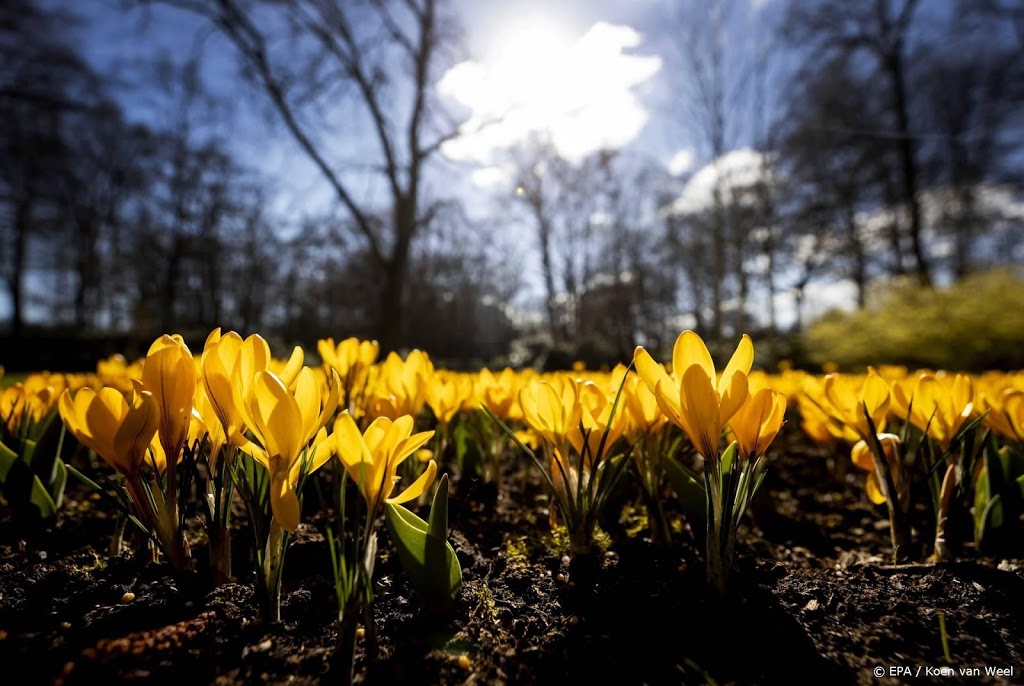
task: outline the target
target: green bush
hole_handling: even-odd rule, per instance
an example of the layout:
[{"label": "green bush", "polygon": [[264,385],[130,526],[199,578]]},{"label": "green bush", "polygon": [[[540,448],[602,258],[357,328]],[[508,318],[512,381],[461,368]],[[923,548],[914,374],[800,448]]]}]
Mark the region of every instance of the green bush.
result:
[{"label": "green bush", "polygon": [[862,371],[866,365],[903,364],[909,367],[972,371],[1024,368],[1024,279],[1009,270],[999,270],[969,277],[948,288],[925,289],[915,285],[902,284],[891,288],[874,305],[851,313],[832,311],[810,327],[804,335],[806,350],[811,360],[819,364],[834,363],[845,370]]}]

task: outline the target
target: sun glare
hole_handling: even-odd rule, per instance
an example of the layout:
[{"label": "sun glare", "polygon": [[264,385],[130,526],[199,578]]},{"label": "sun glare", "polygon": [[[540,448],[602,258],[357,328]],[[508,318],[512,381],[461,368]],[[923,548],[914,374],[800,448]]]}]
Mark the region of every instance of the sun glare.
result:
[{"label": "sun glare", "polygon": [[496,107],[501,109],[529,107],[550,102],[557,94],[565,79],[566,66],[570,56],[570,43],[562,32],[542,20],[536,19],[507,32],[496,43],[496,48],[487,62],[490,70],[490,81],[494,86],[493,102]]},{"label": "sun glare", "polygon": [[565,157],[577,159],[603,147],[620,147],[635,138],[647,120],[647,112],[631,89],[650,78],[661,68],[659,57],[635,55],[627,52],[641,43],[642,36],[630,27],[597,22],[581,36],[573,36],[540,16],[517,24],[495,39],[492,50],[479,61],[467,61],[452,67],[439,82],[440,93],[464,104],[472,113],[463,128],[464,135],[446,145],[444,153],[452,158],[495,165],[498,152],[538,134],[550,141]]}]

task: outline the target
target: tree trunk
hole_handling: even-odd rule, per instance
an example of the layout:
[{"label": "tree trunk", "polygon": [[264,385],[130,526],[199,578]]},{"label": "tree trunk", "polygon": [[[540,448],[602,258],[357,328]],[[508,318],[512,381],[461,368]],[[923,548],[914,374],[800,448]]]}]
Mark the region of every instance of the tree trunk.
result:
[{"label": "tree trunk", "polygon": [[930,287],[932,282],[929,268],[922,240],[922,216],[918,193],[915,143],[910,130],[904,69],[902,57],[902,40],[898,40],[887,62],[893,88],[894,107],[899,135],[899,153],[902,189],[910,221],[909,227],[911,247],[916,275],[921,287]]},{"label": "tree trunk", "polygon": [[852,276],[855,284],[857,295],[857,307],[863,309],[866,305],[867,275],[867,262],[865,250],[858,234],[858,230],[854,208],[851,203],[846,203],[844,209],[846,229],[853,260],[853,271]]},{"label": "tree trunk", "polygon": [[27,257],[28,240],[32,213],[33,197],[31,193],[25,193],[19,200],[15,212],[14,228],[15,238],[12,257],[11,272],[8,278],[8,288],[11,296],[12,304],[11,335],[17,339],[22,333],[23,325],[24,275]]},{"label": "tree trunk", "polygon": [[553,344],[559,343],[562,338],[558,321],[558,316],[555,304],[556,290],[551,252],[551,227],[549,221],[543,216],[543,209],[538,202],[533,206],[538,225],[538,235],[541,251],[542,268],[545,287],[545,302],[549,325],[549,329]]},{"label": "tree trunk", "polygon": [[378,315],[377,338],[382,351],[397,350],[402,342],[402,326],[404,310],[404,291],[412,237],[415,233],[416,223],[414,204],[401,197],[396,203],[393,214],[395,229],[395,241],[390,257],[383,266],[384,280],[381,290],[380,311]]},{"label": "tree trunk", "polygon": [[81,330],[90,324],[90,296],[96,292],[96,275],[97,271],[96,244],[96,222],[94,218],[79,216],[76,222],[78,228],[76,269],[78,280],[75,288],[74,301],[74,319],[76,327]]}]

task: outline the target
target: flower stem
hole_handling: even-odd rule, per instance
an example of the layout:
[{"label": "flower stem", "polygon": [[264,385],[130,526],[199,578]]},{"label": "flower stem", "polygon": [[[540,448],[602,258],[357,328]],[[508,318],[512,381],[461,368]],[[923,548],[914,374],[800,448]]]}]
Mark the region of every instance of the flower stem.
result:
[{"label": "flower stem", "polygon": [[950,463],[943,477],[936,516],[936,529],[934,543],[934,553],[933,557],[935,561],[943,561],[953,559],[953,554],[946,542],[947,525],[949,513],[956,487],[956,466]]},{"label": "flower stem", "polygon": [[344,686],[349,686],[353,683],[355,658],[355,652],[358,624],[358,607],[340,608],[338,619],[338,631],[334,659],[334,669],[340,682]]},{"label": "flower stem", "polygon": [[262,573],[262,580],[261,607],[264,620],[269,623],[280,623],[281,580],[287,541],[287,533],[280,525],[275,518],[272,517],[265,552]]}]

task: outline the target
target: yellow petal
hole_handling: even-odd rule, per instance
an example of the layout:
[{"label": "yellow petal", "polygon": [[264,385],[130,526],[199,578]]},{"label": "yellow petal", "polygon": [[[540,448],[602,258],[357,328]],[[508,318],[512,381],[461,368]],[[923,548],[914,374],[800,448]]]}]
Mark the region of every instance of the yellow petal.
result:
[{"label": "yellow petal", "polygon": [[333,417],[337,409],[340,399],[340,393],[342,385],[341,379],[336,371],[332,369],[328,380],[329,386],[328,397],[324,402],[316,425],[318,429],[326,425],[329,420]]},{"label": "yellow petal", "polygon": [[239,449],[252,457],[267,469],[270,470],[270,459],[265,449],[247,438],[236,429],[230,433],[228,440]]},{"label": "yellow petal", "polygon": [[312,371],[309,367],[303,367],[299,372],[295,381],[294,397],[301,416],[300,432],[303,438],[303,443],[307,442],[319,429],[318,423],[321,408],[320,385]]},{"label": "yellow petal", "polygon": [[289,359],[285,367],[280,374],[280,378],[285,385],[290,387],[300,372],[303,367],[304,355],[302,348],[298,346],[295,346]]},{"label": "yellow petal", "polygon": [[677,379],[681,378],[688,368],[695,365],[699,367],[712,382],[717,378],[711,355],[702,339],[694,331],[688,330],[680,334],[673,347],[673,373]]},{"label": "yellow petal", "polygon": [[890,390],[890,412],[894,417],[900,421],[907,421],[911,406],[912,395],[907,392],[906,384],[907,380],[892,383]]},{"label": "yellow petal", "polygon": [[721,430],[720,415],[718,397],[711,380],[705,373],[704,369],[696,364],[686,369],[683,375],[681,390],[681,414],[686,417],[691,432],[690,437],[699,453],[710,460],[717,456]]},{"label": "yellow petal", "polygon": [[745,375],[749,374],[753,363],[754,355],[754,350],[752,342],[748,334],[743,334],[739,343],[724,371],[717,387],[719,391],[720,395],[724,395],[726,389],[730,386],[732,377],[735,373],[739,372]]},{"label": "yellow petal", "polygon": [[340,460],[346,468],[357,465],[362,462],[371,462],[370,453],[358,428],[347,409],[339,415],[335,422],[333,436],[334,448]]},{"label": "yellow petal", "polygon": [[409,437],[413,429],[414,421],[412,417],[408,415],[402,415],[394,420],[385,437],[379,447],[382,452],[392,457],[396,455],[402,442]]},{"label": "yellow petal", "polygon": [[280,472],[272,475],[269,491],[273,516],[285,531],[293,532],[297,529],[300,519],[300,508],[297,496],[285,474]]},{"label": "yellow petal", "polygon": [[951,396],[953,408],[956,413],[961,413],[966,406],[973,406],[974,394],[974,390],[973,381],[970,376],[963,374],[957,374],[954,380]]},{"label": "yellow petal", "polygon": [[392,504],[399,504],[411,501],[417,498],[428,489],[435,479],[437,471],[436,461],[430,460],[424,473],[398,496],[393,498],[389,498],[385,501]]},{"label": "yellow petal", "polygon": [[401,441],[396,448],[395,463],[396,466],[402,462],[430,440],[434,435],[434,430],[422,432],[413,435]]},{"label": "yellow petal", "polygon": [[658,406],[667,418],[690,435],[689,423],[682,413],[680,402],[680,387],[666,376],[666,380],[659,381],[654,391],[655,400]]},{"label": "yellow petal", "polygon": [[295,399],[277,376],[270,372],[261,372],[254,378],[253,397],[256,401],[253,406],[254,419],[271,458],[280,457],[290,464],[300,455],[304,442],[302,434],[301,415]]},{"label": "yellow petal", "polygon": [[851,448],[851,459],[853,464],[859,468],[866,471],[873,472],[875,468],[872,452],[865,440],[860,440]]},{"label": "yellow petal", "polygon": [[377,417],[367,428],[363,435],[363,439],[371,455],[377,455],[384,454],[388,452],[385,445],[385,440],[391,430],[393,422],[389,417]]},{"label": "yellow petal", "polygon": [[875,471],[873,471],[867,475],[866,484],[865,483],[866,492],[871,502],[877,505],[886,503],[886,498],[880,487]]},{"label": "yellow petal", "polygon": [[87,393],[92,396],[96,395],[92,389],[82,388],[74,398],[68,389],[64,389],[58,400],[58,408],[61,416],[68,430],[77,435],[83,430],[82,418],[79,414],[76,401],[83,400],[87,397],[82,393]]},{"label": "yellow petal", "polygon": [[135,399],[135,403],[125,415],[114,436],[113,442],[115,455],[103,456],[122,472],[130,473],[141,468],[143,460],[157,430],[158,418],[156,402],[150,393],[144,391]]},{"label": "yellow petal", "polygon": [[219,342],[221,338],[221,328],[217,327],[211,331],[206,340],[204,344],[204,351]]},{"label": "yellow petal", "polygon": [[216,339],[213,334],[208,338],[201,360],[201,373],[206,392],[216,414],[226,432],[230,433],[233,427],[241,428],[243,424],[243,413],[241,408],[236,405],[235,394],[230,378],[231,373],[234,368],[242,342],[237,333],[231,332],[221,338],[219,329],[215,329]]},{"label": "yellow petal", "polygon": [[[267,370],[271,359],[269,344],[259,334],[252,334],[243,342],[238,351],[237,366],[237,372],[242,382],[248,385],[258,372]],[[235,369],[231,373],[235,375]]]},{"label": "yellow petal", "polygon": [[737,370],[730,374],[728,384],[723,387],[723,391],[719,398],[719,424],[723,427],[748,398],[748,380],[745,372]]},{"label": "yellow petal", "polygon": [[759,437],[763,428],[773,409],[773,398],[769,389],[762,389],[747,400],[733,416],[729,425],[738,444],[742,456],[758,456]]},{"label": "yellow petal", "polygon": [[[319,469],[333,457],[335,450],[335,441],[329,440],[326,428],[321,428],[307,448],[305,453],[309,456],[310,462],[307,474],[311,474]],[[301,459],[294,462],[289,473],[289,478],[293,488],[297,486],[302,470],[303,463]]]},{"label": "yellow petal", "polygon": [[317,341],[317,351],[325,365],[333,368],[337,366],[337,348],[332,337],[327,339],[321,339]]},{"label": "yellow petal", "polygon": [[636,347],[634,354],[634,364],[638,374],[648,389],[654,392],[657,387],[659,382],[666,381],[665,389],[677,384],[670,383],[670,377],[663,365],[655,362],[648,352],[642,347]]},{"label": "yellow petal", "polygon": [[[889,402],[889,386],[875,370],[869,368],[869,374],[865,380],[861,395],[861,399],[876,426],[876,430],[881,432]],[[859,409],[863,413],[863,408]]]},{"label": "yellow petal", "polygon": [[189,419],[195,396],[196,380],[194,361],[191,354],[179,337],[164,335],[153,343],[145,360],[143,370],[143,386],[154,395],[159,412],[161,438],[168,451],[177,454],[187,436]]}]

